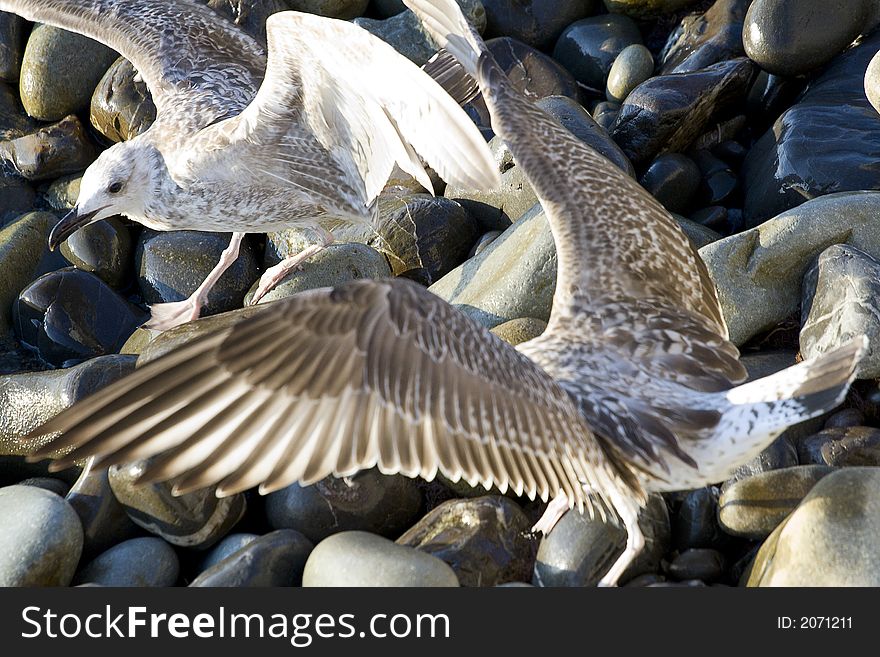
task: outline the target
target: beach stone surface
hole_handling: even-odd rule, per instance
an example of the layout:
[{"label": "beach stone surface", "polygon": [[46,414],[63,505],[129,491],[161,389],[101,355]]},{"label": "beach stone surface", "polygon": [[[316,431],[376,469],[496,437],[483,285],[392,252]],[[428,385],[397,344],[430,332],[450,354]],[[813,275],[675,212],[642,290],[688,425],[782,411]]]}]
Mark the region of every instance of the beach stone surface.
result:
[{"label": "beach stone surface", "polygon": [[180,567],[179,559],[173,548],[164,540],[154,537],[140,537],[121,542],[97,556],[78,571],[73,581],[74,584],[88,584],[113,587],[166,587],[174,585],[178,578]]},{"label": "beach stone surface", "polygon": [[616,58],[628,46],[642,43],[642,37],[637,25],[630,17],[611,13],[582,19],[571,24],[562,32],[556,43],[553,52],[553,58],[563,65],[580,82],[588,87],[604,91],[609,73]]}]

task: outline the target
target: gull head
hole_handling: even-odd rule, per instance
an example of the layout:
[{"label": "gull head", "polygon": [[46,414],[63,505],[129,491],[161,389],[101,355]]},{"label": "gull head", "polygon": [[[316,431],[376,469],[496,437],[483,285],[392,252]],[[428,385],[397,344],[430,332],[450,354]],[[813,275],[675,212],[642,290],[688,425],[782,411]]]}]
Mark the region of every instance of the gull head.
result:
[{"label": "gull head", "polygon": [[152,145],[135,140],[116,144],[103,152],[86,170],[82,178],[76,206],[56,224],[49,237],[49,248],[53,250],[76,231],[85,226],[115,215],[125,215],[135,219],[143,215],[145,206],[155,186],[154,178],[155,174],[154,159],[158,153]]}]

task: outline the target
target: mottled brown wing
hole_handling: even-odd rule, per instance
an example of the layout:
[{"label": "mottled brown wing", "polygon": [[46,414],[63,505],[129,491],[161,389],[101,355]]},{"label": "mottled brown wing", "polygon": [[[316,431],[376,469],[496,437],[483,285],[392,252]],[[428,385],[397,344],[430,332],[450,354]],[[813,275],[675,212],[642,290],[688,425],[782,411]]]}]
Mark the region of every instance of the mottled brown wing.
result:
[{"label": "mottled brown wing", "polygon": [[49,24],[90,37],[114,49],[131,61],[149,87],[161,120],[198,129],[214,121],[239,113],[253,98],[265,70],[265,53],[256,40],[206,6],[188,0],[0,0],[0,10],[16,13],[29,20]]},{"label": "mottled brown wing", "polygon": [[588,502],[580,482],[593,482],[593,465],[602,461],[590,433],[569,397],[535,364],[414,282],[398,281],[357,281],[335,289],[309,292],[267,306],[264,311],[218,333],[192,342],[137,370],[133,375],[57,416],[34,434],[63,433],[36,456],[72,449],[56,466],[62,467],[84,457],[97,456],[99,466],[154,456],[144,478],[151,480],[173,479],[179,492],[219,483],[218,494],[227,494],[259,485],[265,493],[297,481],[309,483],[331,474],[345,476],[376,465],[383,472],[432,478],[438,470],[450,479],[514,490],[545,499],[562,489],[574,505]]}]

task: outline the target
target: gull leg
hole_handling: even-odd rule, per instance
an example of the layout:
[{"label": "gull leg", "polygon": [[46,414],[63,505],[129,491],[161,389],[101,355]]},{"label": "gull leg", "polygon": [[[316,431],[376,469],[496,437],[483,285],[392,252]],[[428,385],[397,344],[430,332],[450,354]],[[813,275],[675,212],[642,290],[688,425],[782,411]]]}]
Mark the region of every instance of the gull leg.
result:
[{"label": "gull leg", "polygon": [[223,251],[217,264],[194,292],[184,301],[150,305],[151,319],[142,326],[146,328],[157,330],[166,330],[198,318],[202,307],[205,303],[209,292],[229,267],[234,263],[238,256],[241,242],[245,234],[241,232],[234,232],[227,248]]},{"label": "gull leg", "polygon": [[613,500],[615,508],[622,520],[627,533],[626,548],[599,583],[599,587],[609,587],[616,586],[621,575],[641,551],[645,544],[645,539],[638,522],[638,506],[630,501],[621,499],[614,496]]},{"label": "gull leg", "polygon": [[565,513],[569,511],[569,501],[567,496],[560,494],[553,498],[548,505],[541,517],[532,528],[532,532],[540,532],[547,536]]},{"label": "gull leg", "polygon": [[311,245],[302,251],[285,259],[279,263],[267,269],[262,275],[258,286],[250,302],[251,305],[256,305],[263,297],[292,271],[334,242],[334,237],[330,232],[318,227],[317,232],[321,243]]}]

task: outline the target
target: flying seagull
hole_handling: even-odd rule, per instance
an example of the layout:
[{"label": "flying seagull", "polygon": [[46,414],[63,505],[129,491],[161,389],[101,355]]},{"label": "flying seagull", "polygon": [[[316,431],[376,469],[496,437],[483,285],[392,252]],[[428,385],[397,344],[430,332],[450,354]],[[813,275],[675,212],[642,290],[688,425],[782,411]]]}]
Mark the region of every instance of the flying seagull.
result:
[{"label": "flying seagull", "polygon": [[451,0],[405,0],[432,33],[480,84],[496,132],[505,140],[539,196],[556,242],[559,269],[551,317],[544,335],[513,348],[430,292],[407,280],[355,281],[336,288],[310,291],[270,304],[246,320],[189,342],[62,413],[35,432],[34,436],[62,432],[33,458],[67,452],[52,465],[58,470],[86,457],[96,457],[95,468],[147,457],[143,481],[170,480],[179,494],[213,484],[221,497],[257,486],[265,494],[297,481],[307,485],[329,475],[346,476],[366,468],[432,479],[438,471],[451,478],[552,501],[538,528],[548,532],[565,508],[614,513],[628,530],[627,547],[600,583],[613,586],[645,542],[636,519],[650,492],[693,488],[722,480],[758,453],[788,426],[827,411],[843,401],[867,342],[862,336],[834,351],[750,383],[727,332],[712,282],[698,254],[667,212],[643,188],[518,93]]},{"label": "flying seagull", "polygon": [[380,39],[351,23],[297,12],[278,12],[267,20],[268,56],[257,41],[204,5],[187,0],[0,0],[0,9],[82,34],[113,48],[130,60],[150,89],[157,108],[157,120],[145,133],[105,150],[84,174],[76,207],[56,225],[48,241],[53,248],[80,227],[119,213],[156,230],[233,231],[232,239],[216,267],[187,301],[152,306],[151,328],[165,329],[197,317],[211,287],[236,259],[244,233],[275,231],[295,225],[311,229],[320,241],[263,273],[253,303],[301,262],[332,242],[332,235],[322,227],[322,218],[370,224],[375,208],[373,203],[396,165],[433,191],[420,155],[444,180],[489,189],[499,178],[484,138],[462,109],[431,77]]}]

